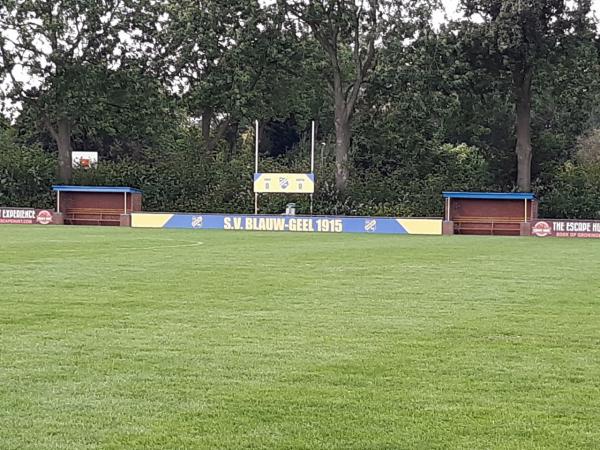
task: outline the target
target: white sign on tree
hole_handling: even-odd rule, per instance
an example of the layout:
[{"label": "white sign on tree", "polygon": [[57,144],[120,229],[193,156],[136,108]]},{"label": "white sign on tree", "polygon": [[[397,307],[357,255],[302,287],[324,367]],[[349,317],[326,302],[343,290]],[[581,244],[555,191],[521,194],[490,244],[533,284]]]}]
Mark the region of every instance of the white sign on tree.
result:
[{"label": "white sign on tree", "polygon": [[96,167],[98,162],[98,152],[82,151],[72,151],[72,164],[73,168],[83,168],[87,169]]}]

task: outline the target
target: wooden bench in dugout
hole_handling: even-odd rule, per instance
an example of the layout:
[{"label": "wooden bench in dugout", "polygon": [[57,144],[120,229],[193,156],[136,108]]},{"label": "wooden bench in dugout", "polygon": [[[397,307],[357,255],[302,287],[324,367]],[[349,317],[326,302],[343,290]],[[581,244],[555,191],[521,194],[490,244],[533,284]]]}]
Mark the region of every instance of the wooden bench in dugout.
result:
[{"label": "wooden bench in dugout", "polygon": [[496,217],[474,217],[463,217],[454,219],[454,226],[456,234],[460,234],[465,231],[485,232],[494,235],[495,232],[513,232],[518,235],[520,228],[520,223],[524,222],[523,217],[504,217],[500,216]]},{"label": "wooden bench in dugout", "polygon": [[84,224],[107,225],[115,225],[120,223],[120,216],[124,211],[120,209],[108,209],[86,208],[70,208],[66,210],[65,219],[65,223],[70,224]]}]

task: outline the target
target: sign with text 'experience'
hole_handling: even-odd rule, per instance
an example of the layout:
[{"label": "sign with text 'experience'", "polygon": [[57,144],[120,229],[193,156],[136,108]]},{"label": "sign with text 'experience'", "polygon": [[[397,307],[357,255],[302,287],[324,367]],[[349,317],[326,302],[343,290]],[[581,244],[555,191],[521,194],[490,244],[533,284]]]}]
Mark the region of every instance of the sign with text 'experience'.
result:
[{"label": "sign with text 'experience'", "polygon": [[51,211],[31,208],[10,208],[0,207],[0,224],[37,224],[46,225],[52,223],[53,216]]}]

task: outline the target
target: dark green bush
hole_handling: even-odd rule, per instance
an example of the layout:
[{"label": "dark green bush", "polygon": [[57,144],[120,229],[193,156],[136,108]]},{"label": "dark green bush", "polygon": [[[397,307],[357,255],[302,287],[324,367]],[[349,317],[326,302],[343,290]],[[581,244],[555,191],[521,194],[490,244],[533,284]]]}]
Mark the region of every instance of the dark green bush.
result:
[{"label": "dark green bush", "polygon": [[51,186],[55,178],[56,159],[53,155],[46,153],[37,147],[31,148],[17,144],[9,133],[9,131],[0,132],[0,206],[50,208],[54,204]]},{"label": "dark green bush", "polygon": [[[427,143],[423,150],[415,153],[403,152],[391,171],[389,165],[384,164],[353,170],[348,194],[342,196],[335,190],[334,167],[330,152],[316,167],[316,191],[314,195],[314,214],[439,217],[443,214],[442,190],[497,190],[490,182],[487,164],[478,149],[464,145],[455,146]],[[148,211],[181,212],[250,213],[255,209],[251,177],[254,171],[253,151],[251,144],[241,147],[233,157],[227,157],[225,152],[206,153],[185,139],[151,150],[145,150],[134,160],[101,161],[95,170],[74,170],[73,184],[91,185],[128,186],[142,189],[144,209]],[[54,202],[51,187],[55,179],[55,154],[17,144],[6,130],[0,136],[0,205],[8,206],[52,207]],[[566,163],[537,183],[536,190],[541,198],[540,215],[550,218],[600,218],[600,164]],[[307,150],[297,149],[277,158],[261,157],[260,172],[309,172]],[[308,195],[261,194],[259,198],[260,212],[278,214],[283,212],[287,203],[296,202],[298,213],[307,214],[310,210],[310,200]]]},{"label": "dark green bush", "polygon": [[558,169],[552,180],[546,182],[547,184],[538,186],[540,201],[540,217],[553,218],[593,219],[600,220],[600,163],[586,164],[574,164],[569,162]]}]

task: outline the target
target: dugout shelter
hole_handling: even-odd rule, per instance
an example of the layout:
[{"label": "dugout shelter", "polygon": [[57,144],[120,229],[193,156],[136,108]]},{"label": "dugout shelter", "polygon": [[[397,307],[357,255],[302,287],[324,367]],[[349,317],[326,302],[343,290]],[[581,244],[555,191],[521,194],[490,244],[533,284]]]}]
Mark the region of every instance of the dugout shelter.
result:
[{"label": "dugout shelter", "polygon": [[64,224],[77,225],[131,226],[131,212],[142,212],[142,194],[140,190],[129,187],[81,186],[57,185],[52,187],[56,194],[56,210]]},{"label": "dugout shelter", "polygon": [[531,221],[537,218],[538,212],[538,204],[534,194],[530,193],[500,193],[478,192],[443,192],[445,211],[443,230],[444,234],[497,235],[515,235],[528,236],[531,231]]}]

